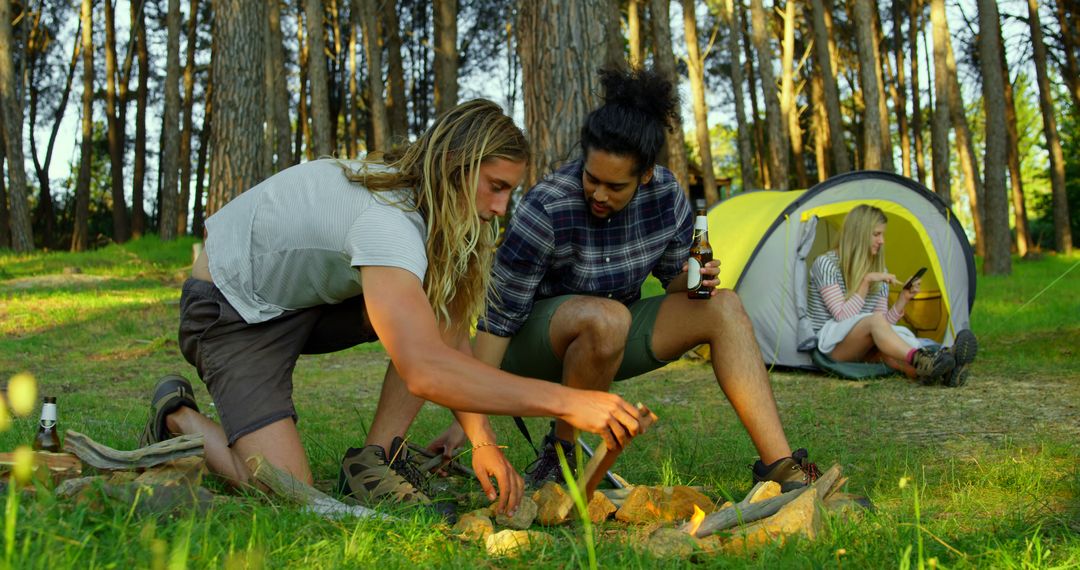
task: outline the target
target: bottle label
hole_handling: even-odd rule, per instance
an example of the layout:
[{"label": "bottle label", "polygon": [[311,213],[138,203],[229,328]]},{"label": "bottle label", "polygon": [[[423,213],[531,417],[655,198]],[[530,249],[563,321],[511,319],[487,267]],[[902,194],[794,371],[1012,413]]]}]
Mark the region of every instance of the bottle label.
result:
[{"label": "bottle label", "polygon": [[50,403],[45,403],[42,407],[41,417],[40,422],[41,426],[47,429],[50,429],[56,425],[57,421],[57,413],[56,404]]},{"label": "bottle label", "polygon": [[702,277],[700,273],[701,267],[702,267],[698,259],[691,257],[688,261],[688,278],[687,282],[689,290],[697,290],[701,285]]}]

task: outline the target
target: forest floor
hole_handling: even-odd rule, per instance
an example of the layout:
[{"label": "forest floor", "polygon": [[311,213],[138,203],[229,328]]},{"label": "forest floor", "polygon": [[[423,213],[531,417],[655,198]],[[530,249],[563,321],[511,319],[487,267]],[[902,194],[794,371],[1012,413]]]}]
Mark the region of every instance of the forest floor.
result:
[{"label": "forest floor", "polygon": [[[961,388],[925,387],[898,377],[855,382],[787,370],[770,371],[777,400],[792,446],[807,448],[821,468],[840,463],[849,479],[846,490],[869,497],[876,509],[854,518],[827,518],[824,532],[816,541],[793,540],[751,552],[666,561],[664,566],[769,567],[1080,567],[1080,256],[1046,256],[1037,261],[1015,262],[1011,278],[980,278],[972,325],[982,344],[968,384]],[[205,388],[179,353],[176,340],[179,287],[190,263],[191,239],[165,244],[151,238],[82,254],[44,253],[22,256],[0,252],[0,376],[31,372],[42,394],[57,396],[61,429],[73,429],[118,449],[133,449],[145,420],[150,390],[159,375],[176,371],[192,379],[203,411],[215,415]],[[3,561],[10,567],[150,567],[167,562],[196,567],[353,567],[378,563],[381,567],[559,567],[587,565],[585,538],[579,525],[548,529],[554,544],[520,559],[490,558],[483,547],[449,538],[446,527],[422,516],[394,523],[351,519],[328,521],[256,494],[234,494],[212,478],[206,484],[223,498],[204,513],[141,514],[123,503],[76,504],[41,493],[7,500]],[[655,429],[634,442],[615,469],[633,483],[703,485],[714,498],[739,497],[750,488],[754,449],[703,360],[686,359],[615,387],[627,400],[647,403],[662,419]],[[373,414],[388,357],[375,343],[334,354],[302,357],[294,374],[299,425],[317,480],[335,480],[343,450],[360,444]],[[658,561],[634,546],[642,537],[612,521],[600,526],[596,550],[600,566],[655,567]],[[492,420],[514,464],[524,469],[534,454],[507,417]],[[451,417],[445,410],[426,405],[409,436],[422,445],[439,433]],[[16,418],[0,437],[0,452],[31,440],[37,418]],[[528,420],[534,438],[545,432],[547,420]]]}]

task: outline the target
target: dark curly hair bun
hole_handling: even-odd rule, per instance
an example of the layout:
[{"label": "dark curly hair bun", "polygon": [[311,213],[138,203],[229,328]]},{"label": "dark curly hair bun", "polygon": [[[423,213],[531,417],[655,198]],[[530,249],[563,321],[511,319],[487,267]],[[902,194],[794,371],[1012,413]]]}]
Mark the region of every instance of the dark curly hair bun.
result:
[{"label": "dark curly hair bun", "polygon": [[590,113],[586,118],[581,133],[581,147],[586,156],[590,150],[602,150],[613,154],[633,157],[636,163],[635,174],[640,175],[653,166],[661,149],[665,143],[665,137],[678,113],[679,101],[678,95],[671,82],[651,70],[639,69],[627,71],[606,67],[599,72],[603,93],[604,104]]}]

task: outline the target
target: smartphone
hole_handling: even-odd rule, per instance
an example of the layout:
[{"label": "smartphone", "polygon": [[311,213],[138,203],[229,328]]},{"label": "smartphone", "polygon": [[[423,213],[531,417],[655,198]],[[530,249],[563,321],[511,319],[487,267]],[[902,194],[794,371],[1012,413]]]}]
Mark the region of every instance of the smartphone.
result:
[{"label": "smartphone", "polygon": [[903,289],[910,289],[913,284],[915,280],[920,278],[924,275],[927,270],[927,267],[922,267],[904,284]]}]

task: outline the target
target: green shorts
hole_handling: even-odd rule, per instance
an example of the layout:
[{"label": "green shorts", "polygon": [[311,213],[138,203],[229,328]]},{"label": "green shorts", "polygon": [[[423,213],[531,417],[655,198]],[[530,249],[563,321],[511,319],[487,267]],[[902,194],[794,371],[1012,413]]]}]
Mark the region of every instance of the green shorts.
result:
[{"label": "green shorts", "polygon": [[[562,361],[555,355],[550,338],[550,324],[553,316],[560,305],[570,299],[574,295],[566,295],[537,301],[528,319],[512,339],[502,362],[501,369],[518,375],[558,382],[562,381]],[[629,307],[632,321],[628,335],[623,360],[615,376],[616,381],[634,377],[662,367],[671,362],[657,358],[652,349],[651,340],[657,315],[665,296],[661,295],[638,300]]]}]

